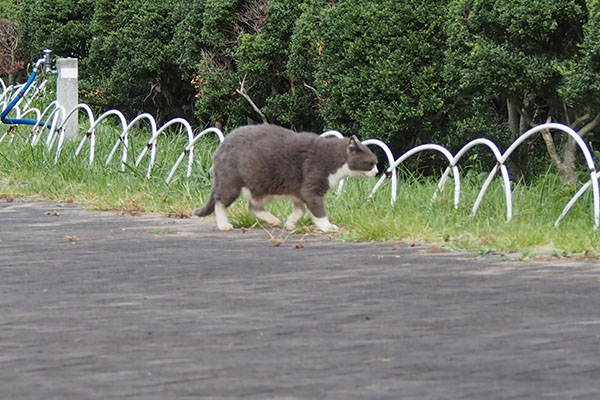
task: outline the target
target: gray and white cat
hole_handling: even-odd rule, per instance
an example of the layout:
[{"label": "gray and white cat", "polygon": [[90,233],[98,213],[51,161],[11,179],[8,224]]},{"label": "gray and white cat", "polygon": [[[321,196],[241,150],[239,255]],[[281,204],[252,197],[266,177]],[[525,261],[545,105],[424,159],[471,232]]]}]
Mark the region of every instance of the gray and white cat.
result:
[{"label": "gray and white cat", "polygon": [[323,199],[327,191],[338,183],[342,179],[348,177],[373,177],[378,173],[376,156],[354,136],[349,138],[323,138],[313,133],[297,133],[275,125],[263,124],[240,127],[230,132],[214,154],[213,163],[214,178],[210,198],[204,206],[193,211],[196,216],[203,217],[215,212],[218,229],[224,231],[233,229],[227,218],[226,210],[242,193],[249,201],[249,209],[257,218],[275,226],[281,226],[281,221],[264,208],[269,202],[279,199],[291,199],[294,203],[294,210],[285,222],[284,229],[293,230],[308,208],[318,229],[325,232],[334,231],[339,227],[330,223],[326,215]]}]

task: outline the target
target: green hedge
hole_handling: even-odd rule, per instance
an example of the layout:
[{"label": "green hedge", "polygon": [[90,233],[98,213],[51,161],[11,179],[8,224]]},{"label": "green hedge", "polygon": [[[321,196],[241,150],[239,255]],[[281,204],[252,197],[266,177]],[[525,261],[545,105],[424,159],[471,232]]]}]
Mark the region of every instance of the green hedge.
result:
[{"label": "green hedge", "polygon": [[149,0],[22,0],[17,7],[23,35],[23,50],[32,60],[47,46],[60,55],[80,57],[82,97],[99,108],[116,107],[131,115],[147,110],[162,119],[182,115],[198,125],[217,125],[226,129],[262,119],[236,91],[245,77],[245,89],[269,121],[302,130],[338,129],[348,134],[381,138],[393,144],[397,153],[420,143],[433,141],[457,148],[473,137],[487,136],[504,145],[530,125],[552,119],[568,123],[586,115],[596,116],[599,112],[600,25],[598,0],[450,0],[424,0],[419,2],[343,0]]}]

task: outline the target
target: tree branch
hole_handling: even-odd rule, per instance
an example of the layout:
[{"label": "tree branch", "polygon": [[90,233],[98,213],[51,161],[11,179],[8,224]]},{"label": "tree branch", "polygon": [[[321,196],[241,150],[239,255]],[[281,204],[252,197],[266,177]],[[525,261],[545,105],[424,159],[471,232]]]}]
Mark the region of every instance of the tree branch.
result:
[{"label": "tree branch", "polygon": [[306,83],[303,83],[303,86],[308,89],[314,93],[316,97],[319,102],[322,102],[323,99],[322,98],[316,89],[317,88],[315,88],[311,86]]},{"label": "tree branch", "polygon": [[247,92],[245,88],[245,84],[247,76],[247,74],[245,74],[243,79],[240,83],[240,88],[235,91],[244,98],[251,106],[256,113],[258,113],[264,123],[268,123],[268,121],[265,115],[264,114],[257,106],[250,97]]},{"label": "tree branch", "polygon": [[600,113],[598,113],[593,120],[588,123],[581,128],[578,133],[583,137],[586,135],[600,124]]},{"label": "tree branch", "polygon": [[576,118],[576,120],[571,124],[572,128],[576,129],[579,125],[590,118],[592,116],[588,113]]}]

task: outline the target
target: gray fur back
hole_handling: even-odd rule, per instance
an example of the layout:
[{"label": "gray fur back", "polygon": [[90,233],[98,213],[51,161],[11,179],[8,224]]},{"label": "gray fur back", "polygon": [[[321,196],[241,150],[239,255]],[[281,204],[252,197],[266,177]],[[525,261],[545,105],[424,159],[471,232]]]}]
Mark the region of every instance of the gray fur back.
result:
[{"label": "gray fur back", "polygon": [[[304,184],[309,184],[318,192],[324,193],[328,190],[327,177],[343,165],[347,160],[348,139],[322,138],[312,133],[298,133],[273,125],[264,124],[240,127],[227,135],[225,140],[214,155],[215,197],[218,201],[222,194],[227,197],[227,192],[238,192],[243,187],[248,188],[256,198],[271,195],[287,195],[300,197],[300,190]],[[226,204],[228,199],[223,199]]]}]

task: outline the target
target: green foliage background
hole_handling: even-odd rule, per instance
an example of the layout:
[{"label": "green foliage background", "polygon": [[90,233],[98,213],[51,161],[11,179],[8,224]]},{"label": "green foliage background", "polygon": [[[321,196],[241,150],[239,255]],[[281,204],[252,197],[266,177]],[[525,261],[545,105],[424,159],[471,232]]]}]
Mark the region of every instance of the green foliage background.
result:
[{"label": "green foliage background", "polygon": [[[214,125],[227,129],[262,119],[236,91],[245,77],[245,89],[269,121],[301,130],[335,129],[365,137],[378,137],[392,144],[397,153],[420,143],[434,141],[456,149],[475,137],[487,136],[505,147],[517,134],[548,119],[566,123],[590,123],[600,116],[600,40],[600,9],[599,0],[426,0],[415,2],[392,0],[146,0],[27,0],[15,1],[1,0],[0,11],[7,10],[21,24],[23,53],[29,61],[35,60],[46,46],[53,49],[57,55],[80,58],[82,99],[99,109],[118,108],[131,116],[146,110],[162,119],[184,116],[199,126]],[[530,159],[544,158],[544,147],[534,143],[513,161],[526,166]],[[591,124],[588,139],[595,148],[599,146]]]}]

